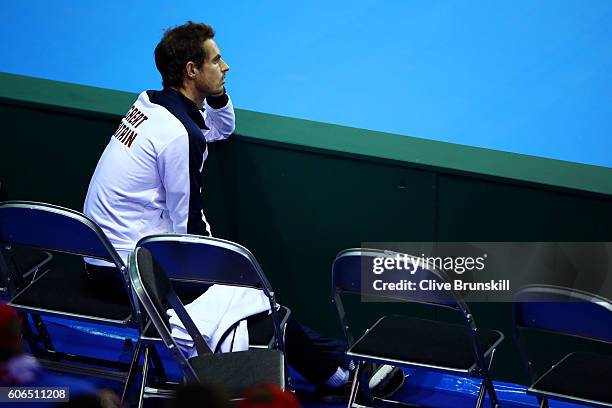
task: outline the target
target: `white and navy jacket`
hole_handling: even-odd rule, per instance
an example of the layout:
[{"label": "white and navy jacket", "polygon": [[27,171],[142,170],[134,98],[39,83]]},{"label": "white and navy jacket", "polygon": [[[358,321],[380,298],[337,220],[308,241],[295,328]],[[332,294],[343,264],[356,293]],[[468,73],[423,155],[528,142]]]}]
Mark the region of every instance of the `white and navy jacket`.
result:
[{"label": "white and navy jacket", "polygon": [[[193,102],[178,91],[168,88],[161,91],[148,91],[141,93],[126,115],[101,156],[89,186],[83,211],[100,226],[125,261],[129,252],[133,250],[137,241],[145,236],[160,233],[183,233],[210,235],[211,231],[203,212],[202,181],[201,172],[207,156],[207,142],[226,139],[235,129],[235,118],[232,103],[227,94],[207,98],[202,111]],[[89,264],[107,265],[104,261],[87,259]]]}]

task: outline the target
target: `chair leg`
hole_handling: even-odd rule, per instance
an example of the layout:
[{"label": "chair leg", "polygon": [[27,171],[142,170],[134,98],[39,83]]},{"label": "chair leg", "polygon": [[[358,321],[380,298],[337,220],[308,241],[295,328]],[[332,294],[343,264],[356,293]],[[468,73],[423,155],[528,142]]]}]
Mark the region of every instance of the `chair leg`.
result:
[{"label": "chair leg", "polygon": [[124,406],[124,401],[126,400],[132,378],[136,376],[138,364],[141,353],[141,348],[142,344],[139,338],[137,342],[128,371],[121,398],[121,406]]},{"label": "chair leg", "polygon": [[151,361],[155,370],[157,377],[157,381],[163,383],[167,382],[166,374],[160,357],[155,346],[156,345],[151,345],[150,349],[151,353]]},{"label": "chair leg", "polygon": [[486,394],[486,388],[484,379],[481,383],[477,397],[477,399],[475,407],[477,408],[481,408],[483,404],[484,398]]},{"label": "chair leg", "polygon": [[544,397],[538,397],[539,404],[539,408],[549,408],[548,399]]},{"label": "chair leg", "polygon": [[351,392],[350,394],[347,408],[352,408],[356,398],[359,387],[360,382],[359,379],[362,363],[360,361],[355,369],[353,380],[351,387]]},{"label": "chair leg", "polygon": [[49,334],[41,316],[37,315],[32,315],[32,318],[35,323],[36,328],[40,335],[43,343],[48,350],[54,351],[55,349],[52,343],[51,338]]},{"label": "chair leg", "polygon": [[490,401],[492,407],[495,408],[499,407],[499,404],[494,387],[489,375],[489,371],[491,368],[493,360],[495,353],[495,349],[493,349],[489,358],[487,362],[487,369],[482,371],[483,376],[483,380],[480,387],[478,396],[476,404],[476,408],[482,407],[484,400],[485,394],[485,390],[488,392]]},{"label": "chair leg", "polygon": [[144,401],[144,394],[147,383],[148,372],[149,366],[149,349],[150,345],[144,345],[144,357],[142,373],[142,379],[138,402],[138,408],[142,408]]},{"label": "chair leg", "polygon": [[[28,343],[31,353],[36,357],[41,357],[46,352],[54,353],[55,349],[52,343],[50,336],[42,319],[39,315],[33,314],[20,313],[22,317],[24,336],[25,339]],[[41,342],[45,349],[41,349]],[[31,317],[31,323],[29,317]]]},{"label": "chair leg", "polygon": [[283,366],[283,367],[285,375],[286,375],[285,380],[285,388],[289,390],[291,392],[295,393],[295,389],[294,387],[293,380],[289,373],[289,367],[285,357],[284,359]]},{"label": "chair leg", "polygon": [[[485,386],[487,391],[488,391],[489,397],[491,404],[492,407],[495,408],[499,407],[499,403],[496,394],[493,384],[488,374],[485,374],[487,378],[483,379],[483,384],[480,386],[484,385]],[[484,392],[483,394],[483,401],[484,399]]]},{"label": "chair leg", "polygon": [[26,340],[30,349],[31,354],[36,357],[41,357],[43,353],[40,347],[38,339],[39,335],[35,332],[29,320],[28,315],[24,313],[20,313],[22,320],[22,327],[24,339]]},{"label": "chair leg", "polygon": [[[288,390],[295,393],[293,381],[289,373],[289,366],[286,357],[284,357],[283,360],[284,373],[286,374],[286,378],[285,385]],[[281,328],[282,343],[285,344],[287,322],[292,312],[288,311],[287,314],[285,324]],[[284,350],[281,350],[285,355]],[[275,342],[278,343],[278,341]]]}]

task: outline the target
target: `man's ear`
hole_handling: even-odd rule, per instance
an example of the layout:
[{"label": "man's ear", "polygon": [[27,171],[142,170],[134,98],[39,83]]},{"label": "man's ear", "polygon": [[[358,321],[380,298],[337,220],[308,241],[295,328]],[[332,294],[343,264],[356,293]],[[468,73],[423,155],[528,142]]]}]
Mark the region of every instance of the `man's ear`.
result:
[{"label": "man's ear", "polygon": [[185,71],[187,78],[194,79],[195,79],[197,72],[197,67],[195,63],[191,61],[187,62],[185,70]]}]

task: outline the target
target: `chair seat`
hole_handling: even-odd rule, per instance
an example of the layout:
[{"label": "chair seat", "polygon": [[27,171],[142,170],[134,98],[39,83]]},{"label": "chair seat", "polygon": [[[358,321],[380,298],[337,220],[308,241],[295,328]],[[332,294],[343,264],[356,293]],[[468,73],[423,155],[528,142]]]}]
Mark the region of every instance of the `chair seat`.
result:
[{"label": "chair seat", "polygon": [[[466,326],[401,316],[386,316],[381,319],[360,339],[348,350],[347,355],[391,361],[399,365],[416,365],[453,371],[469,374],[476,366],[476,360],[473,346]],[[477,337],[485,355],[503,339],[503,335],[500,331],[478,329]]]},{"label": "chair seat", "polygon": [[73,314],[85,320],[111,322],[118,325],[126,325],[131,317],[131,308],[126,297],[126,303],[122,304],[99,298],[87,282],[82,262],[68,263],[60,268],[54,268],[40,275],[29,285],[12,299],[10,304],[18,309],[39,311],[40,314],[59,315]]},{"label": "chair seat", "polygon": [[284,389],[284,358],[282,352],[275,350],[253,350],[229,353],[206,354],[189,359],[190,363],[197,375],[201,383],[223,386],[228,392],[231,399],[239,398],[246,389],[258,384],[277,384]]},{"label": "chair seat", "polygon": [[528,389],[527,393],[533,395],[540,395],[560,398],[577,402],[590,402],[594,404],[612,404],[612,356],[581,352],[576,352],[568,355],[542,376]]},{"label": "chair seat", "polygon": [[[247,319],[247,324],[249,336],[249,344],[253,347],[268,347],[274,336],[274,327],[273,327],[271,315],[265,312],[252,316]],[[149,341],[162,341],[158,333],[153,324],[149,323],[146,329],[143,337]],[[288,312],[287,307],[281,307],[277,314],[279,321],[283,321]],[[183,300],[182,296],[179,297]]]}]

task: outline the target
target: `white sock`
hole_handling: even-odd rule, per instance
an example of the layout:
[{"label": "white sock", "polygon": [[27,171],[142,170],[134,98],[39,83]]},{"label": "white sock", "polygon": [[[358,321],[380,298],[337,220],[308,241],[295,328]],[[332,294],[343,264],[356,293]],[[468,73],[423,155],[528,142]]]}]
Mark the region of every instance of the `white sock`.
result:
[{"label": "white sock", "polygon": [[338,367],[336,371],[325,383],[327,385],[331,387],[339,387],[347,383],[349,378],[349,374],[348,370],[346,370],[340,367]]}]

